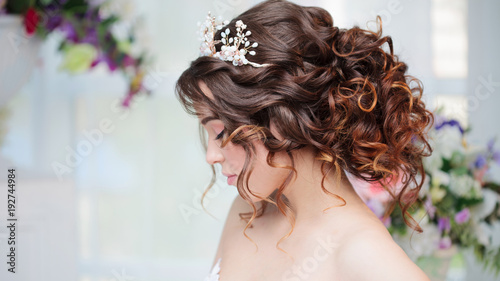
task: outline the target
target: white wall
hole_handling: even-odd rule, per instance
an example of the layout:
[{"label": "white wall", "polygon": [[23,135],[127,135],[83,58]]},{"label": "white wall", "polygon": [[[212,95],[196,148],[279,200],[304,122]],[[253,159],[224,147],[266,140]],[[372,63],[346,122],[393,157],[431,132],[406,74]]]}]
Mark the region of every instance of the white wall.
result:
[{"label": "white wall", "polygon": [[[500,126],[498,122],[500,115],[498,107],[500,106],[500,54],[498,46],[500,46],[500,32],[497,31],[500,26],[500,18],[497,16],[500,11],[500,2],[492,0],[480,0],[476,1],[469,1],[468,8],[469,18],[468,25],[469,33],[468,50],[469,72],[467,83],[467,96],[469,119],[473,129],[471,136],[471,141],[475,143],[484,143],[495,137],[497,138],[496,147],[500,148]],[[494,169],[493,174],[497,180],[500,180],[500,170],[497,165]]]}]

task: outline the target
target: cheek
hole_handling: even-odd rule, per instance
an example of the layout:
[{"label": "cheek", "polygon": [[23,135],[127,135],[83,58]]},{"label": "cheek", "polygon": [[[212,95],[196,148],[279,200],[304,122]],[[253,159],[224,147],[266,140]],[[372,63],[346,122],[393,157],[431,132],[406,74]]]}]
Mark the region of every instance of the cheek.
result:
[{"label": "cheek", "polygon": [[231,171],[235,173],[240,174],[243,168],[245,161],[246,157],[246,153],[244,148],[238,145],[235,145],[231,143],[227,143],[226,149],[224,153],[225,159],[227,160],[230,167]]},{"label": "cheek", "polygon": [[[266,160],[268,151],[263,144],[254,144],[256,147],[256,155],[254,169],[250,178],[250,190],[255,193],[262,197],[266,197],[270,195],[274,190],[278,188],[285,179],[289,172],[289,169],[280,168],[276,168],[268,165]],[[291,165],[291,162],[287,162],[283,160],[282,154],[276,154],[273,162],[278,166]],[[255,198],[252,196],[255,202],[261,199]]]}]

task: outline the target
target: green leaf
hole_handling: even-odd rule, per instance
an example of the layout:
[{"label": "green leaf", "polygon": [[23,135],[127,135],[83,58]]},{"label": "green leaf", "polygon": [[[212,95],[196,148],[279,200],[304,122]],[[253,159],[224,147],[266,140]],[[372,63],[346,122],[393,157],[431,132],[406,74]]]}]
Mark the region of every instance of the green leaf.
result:
[{"label": "green leaf", "polygon": [[85,0],[68,0],[64,5],[64,9],[71,9],[76,7],[87,6],[87,4]]},{"label": "green leaf", "polygon": [[87,2],[84,0],[70,0],[64,4],[63,9],[66,13],[67,12],[73,16],[76,14],[83,14],[89,10],[89,6]]},{"label": "green leaf", "polygon": [[449,172],[451,168],[451,164],[450,160],[443,158],[442,157],[443,162],[441,170],[445,172]]},{"label": "green leaf", "polygon": [[486,182],[483,187],[486,188],[488,188],[492,190],[498,192],[496,193],[500,193],[500,184],[493,182]]},{"label": "green leaf", "polygon": [[453,168],[451,172],[452,173],[460,176],[461,175],[467,175],[469,170],[468,169],[467,167],[461,166],[459,167]]},{"label": "green leaf", "polygon": [[118,22],[119,18],[115,15],[112,15],[107,18],[103,20],[102,21],[100,24],[102,27],[107,29],[108,27],[117,22]]},{"label": "green leaf", "polygon": [[469,198],[460,197],[457,201],[457,205],[456,205],[458,210],[461,210],[467,207],[470,207],[478,204],[482,202],[484,200],[481,198]]},{"label": "green leaf", "polygon": [[8,13],[17,14],[24,14],[28,9],[31,5],[31,1],[29,0],[17,0],[13,1],[7,1],[6,6]]},{"label": "green leaf", "polygon": [[41,4],[46,6],[47,5],[51,4],[51,3],[55,1],[53,0],[39,0]]},{"label": "green leaf", "polygon": [[467,172],[467,168],[462,166],[463,167],[459,167],[465,162],[465,155],[457,151],[454,151],[450,160],[452,166],[455,167],[457,167],[464,168]]},{"label": "green leaf", "polygon": [[447,192],[447,193],[445,196],[437,206],[441,213],[445,214],[445,216],[449,216],[454,215],[453,210],[454,210],[454,206],[456,201],[455,196],[452,195],[451,192]]}]

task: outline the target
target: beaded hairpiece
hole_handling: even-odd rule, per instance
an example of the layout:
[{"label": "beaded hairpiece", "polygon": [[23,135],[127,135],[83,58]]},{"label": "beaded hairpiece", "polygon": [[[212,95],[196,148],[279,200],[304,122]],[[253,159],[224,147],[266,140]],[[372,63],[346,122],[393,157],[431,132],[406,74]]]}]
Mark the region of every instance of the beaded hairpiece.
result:
[{"label": "beaded hairpiece", "polygon": [[[247,26],[240,20],[236,21],[235,25],[236,27],[236,36],[230,38],[230,29],[226,27],[226,30],[221,32],[221,40],[215,40],[215,35],[217,31],[222,29],[224,25],[227,25],[230,21],[216,22],[216,18],[211,16],[210,12],[209,12],[205,21],[200,27],[200,33],[202,42],[200,48],[200,56],[210,56],[218,58],[224,61],[231,61],[233,65],[238,66],[246,65],[248,64],[255,67],[264,67],[270,64],[260,64],[249,61],[245,56],[248,54],[252,56],[256,54],[254,50],[248,50],[251,48],[255,48],[258,46],[258,42],[251,43],[246,36],[252,35],[251,31],[245,31]],[[221,51],[217,52],[215,46],[215,45],[222,42]]]}]

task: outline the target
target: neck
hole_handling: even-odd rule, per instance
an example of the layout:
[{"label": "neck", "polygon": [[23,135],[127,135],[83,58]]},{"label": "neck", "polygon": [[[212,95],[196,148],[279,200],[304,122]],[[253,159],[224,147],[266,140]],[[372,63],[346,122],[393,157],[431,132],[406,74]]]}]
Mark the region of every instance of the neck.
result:
[{"label": "neck", "polygon": [[[286,187],[283,193],[288,201],[290,206],[294,213],[295,217],[295,221],[298,225],[303,222],[310,222],[323,217],[333,215],[343,208],[349,209],[352,207],[363,207],[365,205],[353,188],[342,169],[339,176],[335,174],[335,169],[332,168],[326,176],[323,186],[328,191],[333,194],[325,193],[321,187],[321,183],[323,176],[321,169],[321,165],[322,161],[315,159],[315,152],[311,149],[305,148],[297,151],[294,155],[295,167],[298,173]],[[346,206],[344,206],[344,201],[338,197],[344,198]]]}]

